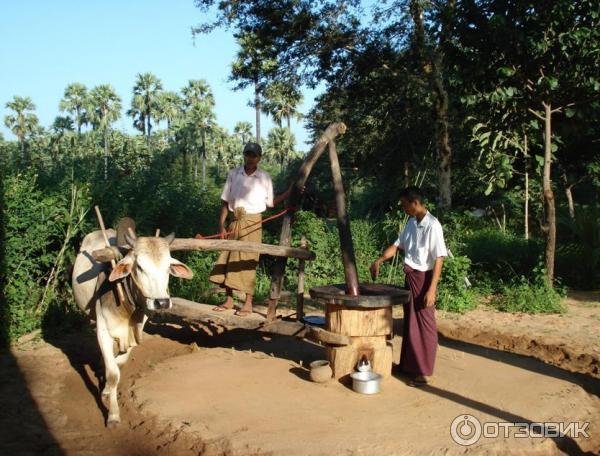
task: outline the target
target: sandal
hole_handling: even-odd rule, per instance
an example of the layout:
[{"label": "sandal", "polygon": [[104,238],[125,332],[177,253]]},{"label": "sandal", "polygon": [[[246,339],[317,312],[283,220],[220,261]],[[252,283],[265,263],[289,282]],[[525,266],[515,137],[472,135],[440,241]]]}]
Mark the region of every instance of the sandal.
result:
[{"label": "sandal", "polygon": [[247,316],[252,314],[254,312],[252,311],[243,310],[239,309],[234,312],[234,315],[241,317],[247,317]]},{"label": "sandal", "polygon": [[232,308],[224,307],[220,305],[219,306],[215,306],[212,310],[218,312],[223,312],[228,310],[232,310]]}]

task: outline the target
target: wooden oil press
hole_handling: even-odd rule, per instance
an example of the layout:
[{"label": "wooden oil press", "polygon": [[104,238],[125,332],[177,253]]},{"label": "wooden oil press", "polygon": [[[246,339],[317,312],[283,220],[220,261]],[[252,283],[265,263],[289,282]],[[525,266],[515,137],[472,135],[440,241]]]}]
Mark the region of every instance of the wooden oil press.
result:
[{"label": "wooden oil press", "polygon": [[[170,246],[171,250],[223,250],[256,252],[277,257],[272,276],[267,314],[266,318],[255,315],[242,318],[213,311],[211,306],[173,298],[174,307],[164,313],[195,322],[201,321],[256,330],[262,332],[306,338],[325,345],[335,379],[342,379],[352,372],[360,359],[367,358],[374,371],[385,377],[391,375],[392,361],[392,349],[389,339],[392,334],[392,306],[407,302],[409,295],[406,290],[390,285],[359,283],[350,226],[346,210],[345,196],[335,142],[335,138],[347,130],[344,123],[333,123],[325,131],[312,148],[299,170],[294,183],[288,205],[291,209],[284,214],[279,245],[275,245],[219,239],[175,239]],[[300,200],[300,189],[304,186],[313,167],[328,145],[328,149],[335,192],[337,219],[345,278],[345,284],[317,287],[310,290],[311,298],[325,305],[326,319],[326,328],[311,325],[303,321],[304,271],[304,262],[314,260],[314,254],[303,245],[299,248],[291,248],[291,230],[294,212]],[[289,257],[300,260],[298,282],[296,320],[278,320],[276,313],[281,291],[286,264]],[[115,258],[114,248],[106,248],[92,252],[96,261],[109,261]]]}]

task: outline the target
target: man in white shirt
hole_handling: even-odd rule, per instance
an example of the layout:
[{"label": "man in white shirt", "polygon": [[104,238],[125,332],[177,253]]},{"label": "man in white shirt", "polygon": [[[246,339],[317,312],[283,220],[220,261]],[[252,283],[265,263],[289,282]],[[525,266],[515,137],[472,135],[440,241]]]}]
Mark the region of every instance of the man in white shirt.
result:
[{"label": "man in white shirt", "polygon": [[[219,228],[222,238],[262,243],[262,213],[269,207],[273,207],[289,197],[291,188],[279,196],[274,197],[271,177],[268,173],[258,168],[262,153],[260,145],[256,143],[247,143],[244,148],[244,166],[230,170],[221,196],[222,204],[219,220]],[[244,306],[235,312],[237,316],[245,316],[252,313],[253,298],[256,272],[259,258],[259,253],[241,252],[229,252],[225,251],[220,254],[208,280],[225,288],[227,298],[223,304],[214,308],[214,310],[223,311],[233,308],[233,290],[243,291],[246,295]],[[229,213],[233,213],[233,220],[229,227],[229,234],[225,227],[226,220]]]},{"label": "man in white shirt", "polygon": [[399,248],[404,251],[404,269],[406,280],[406,286],[410,292],[410,301],[404,305],[403,333],[400,366],[400,370],[414,376],[411,386],[419,386],[427,383],[433,372],[438,340],[435,316],[435,304],[437,288],[441,273],[444,258],[448,255],[440,222],[431,214],[423,204],[423,195],[418,187],[408,187],[401,192],[401,200],[403,209],[410,217],[404,229],[397,240],[384,250],[383,254],[371,265],[370,270],[374,279],[378,276],[380,265],[385,261],[394,257]]}]

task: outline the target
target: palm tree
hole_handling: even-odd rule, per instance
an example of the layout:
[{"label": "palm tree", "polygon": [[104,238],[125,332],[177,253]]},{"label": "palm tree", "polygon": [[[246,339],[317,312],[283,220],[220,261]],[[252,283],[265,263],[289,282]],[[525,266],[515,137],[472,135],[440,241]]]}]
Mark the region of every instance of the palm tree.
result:
[{"label": "palm tree", "polygon": [[162,82],[157,77],[150,73],[139,73],[133,88],[133,97],[131,105],[131,109],[126,113],[134,119],[133,126],[147,136],[147,142],[149,142],[152,128],[152,119],[159,111],[158,105],[160,92],[162,91]]},{"label": "palm tree", "polygon": [[87,124],[89,119],[88,118],[86,110],[87,100],[88,95],[86,86],[76,82],[68,85],[65,89],[63,98],[58,105],[61,112],[66,111],[73,115],[74,115],[77,128],[78,136],[81,136],[81,129],[82,125]]},{"label": "palm tree", "polygon": [[73,121],[70,117],[66,116],[57,116],[52,124],[51,128],[55,135],[51,140],[51,145],[55,153],[55,156],[58,155],[61,149],[61,143],[63,142],[63,138],[68,138],[66,135],[74,131],[74,125]]},{"label": "palm tree", "polygon": [[120,118],[121,112],[121,99],[116,93],[113,87],[109,84],[104,84],[96,87],[91,90],[88,98],[90,107],[89,112],[92,123],[95,127],[103,131],[104,137],[104,180],[107,180],[108,172],[108,135],[111,124]]},{"label": "palm tree", "polygon": [[241,122],[237,122],[234,128],[234,135],[240,139],[242,145],[246,144],[252,137],[252,126],[250,122],[243,121]]},{"label": "palm tree", "polygon": [[[200,141],[201,146],[202,170],[202,185],[205,186],[206,172],[206,160],[207,156],[206,143],[206,137],[207,131],[213,127],[215,119],[213,110],[215,103],[212,91],[208,83],[204,80],[190,80],[187,86],[182,89],[186,128],[188,131],[188,136],[195,145]],[[197,155],[195,155],[194,178],[197,179]]]},{"label": "palm tree", "polygon": [[267,140],[265,150],[267,157],[272,158],[278,162],[282,171],[287,161],[294,155],[295,139],[293,135],[288,129],[277,127],[270,130]]},{"label": "palm tree", "polygon": [[268,115],[271,115],[280,128],[284,118],[287,122],[287,129],[291,132],[291,127],[290,123],[292,117],[299,121],[303,116],[297,109],[303,98],[301,93],[291,83],[281,82],[274,82],[269,85],[265,91],[265,100],[262,107],[263,112]]},{"label": "palm tree", "polygon": [[173,122],[181,116],[183,107],[183,100],[176,92],[170,91],[163,91],[158,94],[157,103],[157,112],[154,117],[158,121],[163,120],[167,120],[167,129],[170,130]]},{"label": "palm tree", "polygon": [[275,76],[277,66],[277,62],[273,59],[267,58],[261,50],[260,41],[257,35],[252,32],[242,32],[236,36],[239,49],[236,58],[233,63],[230,79],[238,82],[234,90],[245,88],[252,85],[254,89],[254,99],[248,104],[255,109],[256,121],[256,142],[261,143],[261,127],[260,116],[262,100],[265,88],[265,81]]},{"label": "palm tree", "polygon": [[6,115],[4,119],[5,124],[18,139],[21,153],[21,163],[23,166],[26,162],[26,140],[28,136],[34,133],[39,122],[37,117],[32,111],[36,108],[30,97],[26,97],[14,96],[13,100],[6,103],[5,107],[14,111],[14,114]]}]

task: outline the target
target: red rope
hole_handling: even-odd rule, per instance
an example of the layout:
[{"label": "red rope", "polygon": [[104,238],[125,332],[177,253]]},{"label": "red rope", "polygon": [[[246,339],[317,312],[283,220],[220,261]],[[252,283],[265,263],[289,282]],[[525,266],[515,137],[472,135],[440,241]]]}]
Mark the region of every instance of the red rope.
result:
[{"label": "red rope", "polygon": [[[262,220],[247,226],[246,229],[248,229],[256,225],[263,224],[273,220],[282,216],[290,211],[295,211],[297,207],[286,207],[285,209],[274,215],[266,218]],[[212,239],[225,237],[233,233],[233,230],[225,232],[225,236],[219,233],[207,236],[202,236],[200,233],[196,234],[195,239]]]}]

